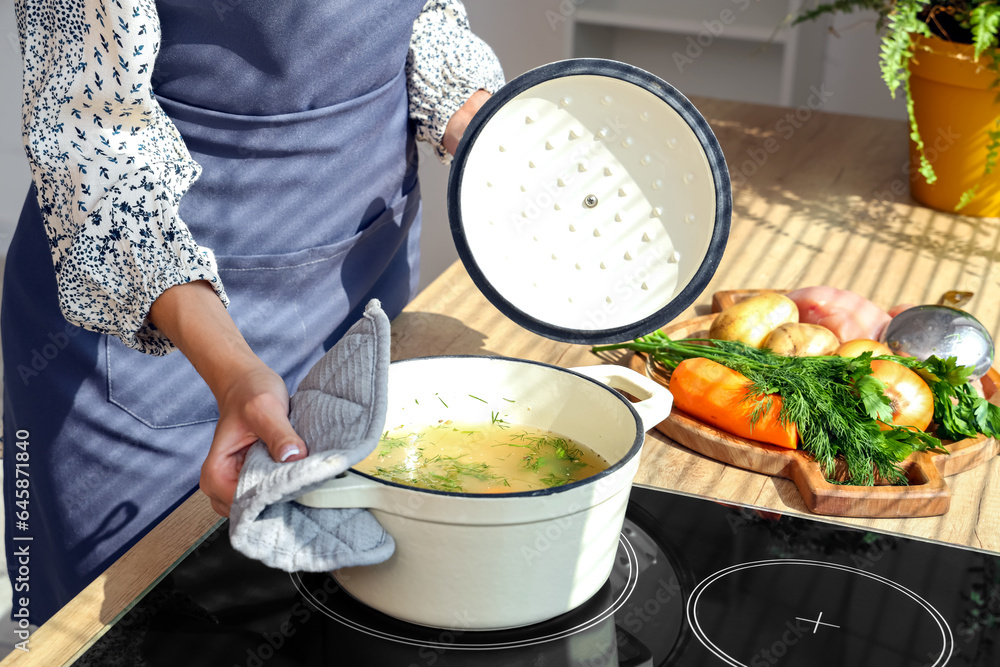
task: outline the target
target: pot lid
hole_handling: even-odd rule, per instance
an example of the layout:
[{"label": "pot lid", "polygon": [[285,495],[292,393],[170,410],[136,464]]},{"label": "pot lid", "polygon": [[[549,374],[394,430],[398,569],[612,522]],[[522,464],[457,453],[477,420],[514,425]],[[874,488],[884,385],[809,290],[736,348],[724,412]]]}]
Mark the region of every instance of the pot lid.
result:
[{"label": "pot lid", "polygon": [[626,63],[600,59],[576,59],[547,64],[511,80],[487,101],[468,126],[455,154],[448,186],[449,221],[459,255],[476,286],[500,311],[527,330],[559,341],[592,345],[629,340],[656,330],[675,318],[703,292],[722,258],[729,231],[732,206],[729,176],[722,151],[706,120],[681,93],[660,78]]}]

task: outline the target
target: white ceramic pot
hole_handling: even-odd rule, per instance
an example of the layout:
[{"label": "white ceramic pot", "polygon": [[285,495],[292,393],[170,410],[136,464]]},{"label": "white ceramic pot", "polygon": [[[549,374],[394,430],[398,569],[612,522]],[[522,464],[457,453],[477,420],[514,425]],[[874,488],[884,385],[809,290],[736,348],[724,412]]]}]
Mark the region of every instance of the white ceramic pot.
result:
[{"label": "white ceramic pot", "polygon": [[[598,452],[611,464],[608,469],[588,479],[552,489],[495,495],[436,492],[395,484],[353,471],[301,497],[298,502],[315,507],[335,508],[368,507],[397,544],[392,558],[378,565],[342,569],[333,574],[345,590],[364,603],[391,616],[422,625],[453,629],[499,629],[538,623],[573,609],[594,595],[610,575],[631,486],[639,461],[645,431],[668,416],[673,400],[668,390],[636,372],[617,366],[593,366],[571,370],[512,358],[467,356],[412,359],[391,363],[386,428],[435,424],[444,419],[468,423],[489,423],[495,411],[512,424],[543,428],[575,440]],[[622,389],[642,400],[634,404],[609,387]]]}]

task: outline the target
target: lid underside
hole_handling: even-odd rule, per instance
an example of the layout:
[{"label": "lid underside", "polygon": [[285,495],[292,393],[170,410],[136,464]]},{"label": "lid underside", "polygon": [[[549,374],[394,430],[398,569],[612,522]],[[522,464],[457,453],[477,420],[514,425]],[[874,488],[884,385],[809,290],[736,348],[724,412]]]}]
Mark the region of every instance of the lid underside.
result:
[{"label": "lid underside", "polygon": [[720,260],[728,234],[731,206],[728,176],[718,144],[704,120],[682,95],[654,76],[622,63],[598,59],[559,62],[527,73],[502,88],[476,116],[456,154],[449,191],[449,213],[458,251],[477,286],[500,310],[527,329],[558,340],[591,344],[625,340],[649,333],[673,319],[703,291]]}]

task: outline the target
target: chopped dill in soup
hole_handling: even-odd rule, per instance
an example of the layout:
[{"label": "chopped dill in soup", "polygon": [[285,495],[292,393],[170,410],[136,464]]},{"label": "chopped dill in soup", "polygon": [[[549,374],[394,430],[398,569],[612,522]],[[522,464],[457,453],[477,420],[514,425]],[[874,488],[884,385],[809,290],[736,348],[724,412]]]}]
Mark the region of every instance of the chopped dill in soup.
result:
[{"label": "chopped dill in soup", "polygon": [[354,468],[370,475],[393,482],[434,490],[477,494],[521,492],[560,486],[589,477],[609,467],[608,463],[594,451],[576,442],[548,431],[527,427],[512,426],[503,420],[496,419],[490,424],[462,425],[448,420],[433,426],[418,429],[404,428],[384,433],[377,448]]}]

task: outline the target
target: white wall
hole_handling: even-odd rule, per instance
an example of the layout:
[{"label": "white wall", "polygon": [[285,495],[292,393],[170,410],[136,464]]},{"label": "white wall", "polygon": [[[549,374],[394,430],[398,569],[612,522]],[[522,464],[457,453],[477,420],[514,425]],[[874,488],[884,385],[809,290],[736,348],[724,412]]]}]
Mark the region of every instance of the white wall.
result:
[{"label": "white wall", "polygon": [[[465,0],[473,29],[494,47],[509,79],[534,67],[566,57],[566,19],[573,8],[586,6],[586,0]],[[872,14],[837,18],[833,26],[836,33],[825,36],[823,84],[835,92],[825,110],[846,113],[896,118],[905,118],[905,107],[900,99],[891,101],[882,83],[877,68],[878,43]],[[6,250],[6,242],[15,225],[29,180],[29,174],[20,143],[20,69],[12,4],[5,2],[0,14],[0,142],[0,257]],[[456,258],[448,226],[445,202],[448,168],[442,165],[428,151],[423,150],[420,170],[424,200],[424,223],[422,284],[426,285]]]},{"label": "white wall", "polygon": [[848,15],[836,16],[830,33],[826,39],[824,55],[823,82],[828,88],[836,93],[824,107],[824,111],[906,120],[905,96],[898,94],[894,100],[888,92],[878,68],[879,42],[876,33],[876,15],[873,11]]}]

